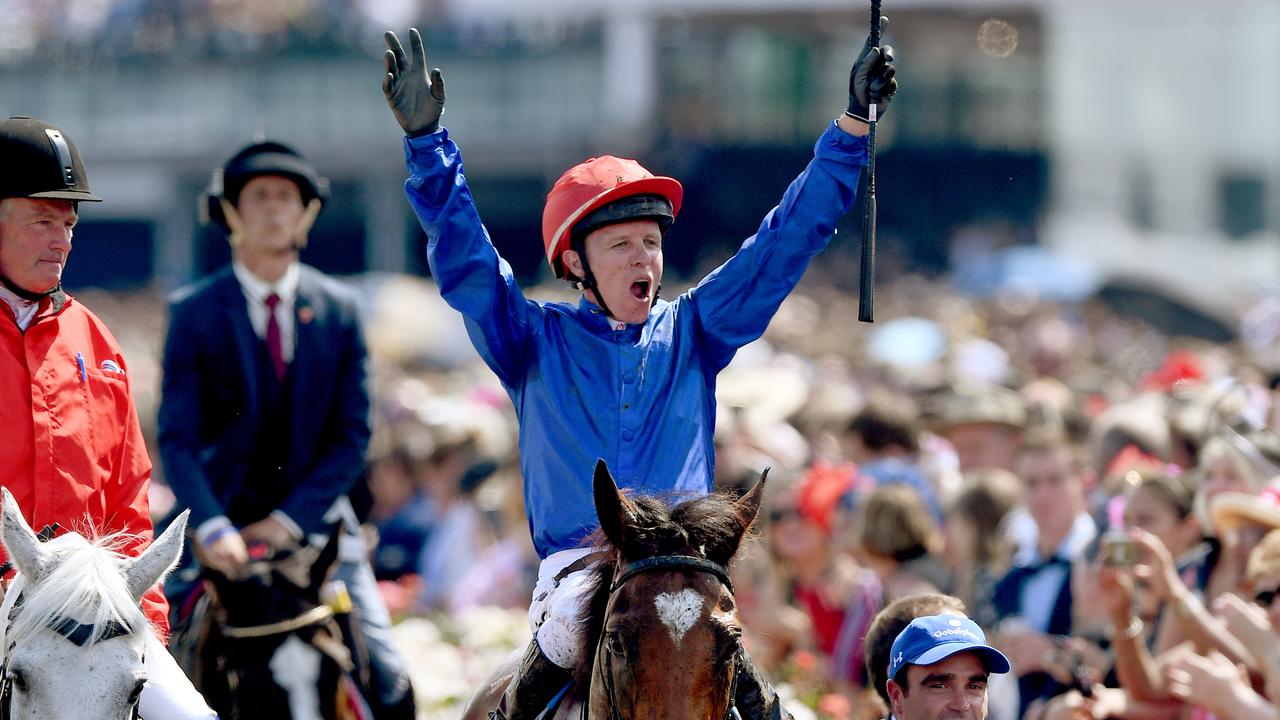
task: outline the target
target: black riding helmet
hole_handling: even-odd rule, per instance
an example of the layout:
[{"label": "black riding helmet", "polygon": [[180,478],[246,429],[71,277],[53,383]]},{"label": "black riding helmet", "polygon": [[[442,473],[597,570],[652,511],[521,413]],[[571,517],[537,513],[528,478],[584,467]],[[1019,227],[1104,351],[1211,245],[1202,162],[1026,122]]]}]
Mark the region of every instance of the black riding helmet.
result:
[{"label": "black riding helmet", "polygon": [[242,149],[229,159],[223,168],[215,171],[202,203],[204,218],[229,230],[219,200],[226,199],[232,206],[237,206],[240,194],[247,183],[255,177],[270,175],[287,177],[296,183],[300,191],[303,205],[307,205],[314,199],[319,199],[323,204],[327,199],[329,186],[327,179],[319,175],[315,168],[295,150],[279,142],[265,141],[252,144]]},{"label": "black riding helmet", "polygon": [[[25,116],[14,116],[0,122],[0,199],[19,198],[65,200],[76,204],[80,202],[102,202],[101,198],[91,192],[84,166],[75,145],[60,130],[46,122]],[[62,291],[60,282],[43,292],[32,292],[19,287],[0,272],[0,284],[18,296],[33,302]]]},{"label": "black riding helmet", "polygon": [[101,202],[101,198],[91,192],[84,166],[75,145],[60,130],[46,122],[29,117],[17,116],[0,121],[0,198],[42,198],[92,202]]}]

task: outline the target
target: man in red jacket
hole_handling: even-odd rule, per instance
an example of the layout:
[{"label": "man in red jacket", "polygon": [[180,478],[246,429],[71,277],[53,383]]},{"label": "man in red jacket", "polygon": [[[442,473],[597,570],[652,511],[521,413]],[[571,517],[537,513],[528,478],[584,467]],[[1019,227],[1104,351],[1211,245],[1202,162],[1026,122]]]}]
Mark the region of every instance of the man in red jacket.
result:
[{"label": "man in red jacket", "polygon": [[[147,495],[151,468],[130,389],[130,376],[119,345],[100,319],[61,289],[61,275],[70,252],[79,202],[100,202],[88,186],[85,170],[73,143],[55,127],[31,118],[17,117],[0,121],[0,291],[0,424],[5,430],[0,442],[0,477],[33,527],[39,528],[54,524],[89,535],[120,532],[128,535],[125,553],[135,556],[153,537]],[[163,647],[147,653],[148,680],[140,701],[141,715],[148,720],[215,717]],[[158,587],[143,598],[143,609],[161,637],[167,634],[167,602]]]}]

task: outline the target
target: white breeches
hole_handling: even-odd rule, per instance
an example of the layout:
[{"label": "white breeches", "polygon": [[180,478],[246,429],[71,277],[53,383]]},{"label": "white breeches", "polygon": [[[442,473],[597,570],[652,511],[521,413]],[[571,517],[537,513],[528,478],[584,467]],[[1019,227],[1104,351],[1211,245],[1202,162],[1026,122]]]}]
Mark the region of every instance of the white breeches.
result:
[{"label": "white breeches", "polygon": [[568,669],[575,667],[581,656],[581,633],[585,625],[584,606],[590,587],[591,567],[582,568],[565,576],[557,583],[554,578],[567,566],[596,550],[592,548],[575,548],[554,553],[541,561],[528,615],[531,628],[544,655],[558,666]]}]

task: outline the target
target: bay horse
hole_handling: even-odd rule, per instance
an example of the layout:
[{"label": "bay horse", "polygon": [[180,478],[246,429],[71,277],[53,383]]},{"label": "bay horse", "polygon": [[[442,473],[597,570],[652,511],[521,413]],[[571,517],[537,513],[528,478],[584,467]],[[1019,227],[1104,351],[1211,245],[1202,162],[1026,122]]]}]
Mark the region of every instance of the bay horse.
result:
[{"label": "bay horse", "polygon": [[[596,465],[592,487],[601,530],[595,537],[599,560],[593,565],[594,587],[584,612],[583,659],[565,699],[559,703],[553,717],[564,720],[583,718],[603,720],[643,719],[722,720],[732,717],[742,632],[727,566],[758,514],[766,476],[739,499],[712,494],[670,506],[655,497],[627,498],[618,488],[602,460]],[[462,714],[465,720],[484,720],[496,706],[518,666],[524,649],[517,649],[491,673]]]},{"label": "bay horse", "polygon": [[3,500],[0,531],[7,554],[18,573],[9,588],[0,612],[3,678],[0,682],[0,717],[15,720],[114,720],[137,719],[139,700],[145,681],[145,652],[164,652],[140,606],[142,596],[172,568],[181,552],[188,513],[184,513],[136,558],[126,558],[114,550],[121,536],[108,536],[91,541],[76,533],[68,533],[44,542],[32,531],[7,488],[0,490]]},{"label": "bay horse", "polygon": [[208,703],[225,720],[276,718],[283,720],[343,720],[372,717],[367,655],[349,604],[320,597],[337,557],[340,531],[336,527],[323,547],[308,545],[251,559],[234,579],[205,566],[202,572],[207,582],[192,617],[174,630],[179,662]]}]

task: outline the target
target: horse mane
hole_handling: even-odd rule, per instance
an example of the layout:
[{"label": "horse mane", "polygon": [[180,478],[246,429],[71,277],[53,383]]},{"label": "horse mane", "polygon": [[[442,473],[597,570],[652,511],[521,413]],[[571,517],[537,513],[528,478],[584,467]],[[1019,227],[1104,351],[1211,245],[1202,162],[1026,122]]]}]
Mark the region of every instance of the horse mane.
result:
[{"label": "horse mane", "polygon": [[127,534],[115,533],[90,541],[75,533],[68,533],[48,541],[43,548],[54,556],[48,574],[37,582],[24,587],[21,607],[6,632],[9,647],[22,644],[61,618],[69,618],[95,627],[88,643],[99,641],[112,621],[119,623],[134,633],[151,628],[137,601],[130,593],[121,570],[125,556],[119,551],[131,537]]},{"label": "horse mane", "polygon": [[574,671],[573,696],[585,702],[596,652],[602,631],[613,578],[620,561],[624,564],[646,558],[669,555],[690,555],[707,559],[726,566],[737,550],[753,518],[744,517],[733,496],[717,493],[681,501],[671,506],[658,497],[640,495],[626,500],[630,512],[624,547],[615,547],[599,529],[588,540],[605,558],[593,565],[583,617],[587,631],[582,635],[581,661]]}]

